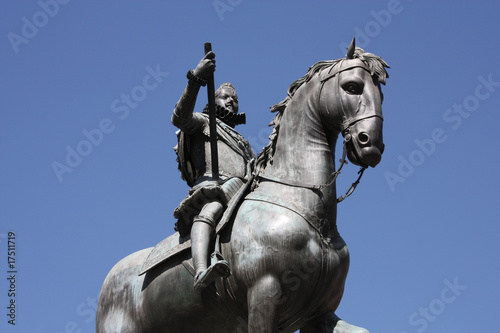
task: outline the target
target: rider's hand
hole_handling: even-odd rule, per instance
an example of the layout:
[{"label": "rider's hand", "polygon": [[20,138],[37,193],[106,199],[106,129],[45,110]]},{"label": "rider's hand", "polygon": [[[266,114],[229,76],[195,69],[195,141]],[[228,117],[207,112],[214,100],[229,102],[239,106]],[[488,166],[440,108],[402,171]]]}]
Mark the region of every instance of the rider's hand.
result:
[{"label": "rider's hand", "polygon": [[215,59],[214,61],[215,54],[211,51],[205,55],[203,59],[199,62],[193,73],[194,75],[200,78],[205,79],[211,74],[215,71]]}]

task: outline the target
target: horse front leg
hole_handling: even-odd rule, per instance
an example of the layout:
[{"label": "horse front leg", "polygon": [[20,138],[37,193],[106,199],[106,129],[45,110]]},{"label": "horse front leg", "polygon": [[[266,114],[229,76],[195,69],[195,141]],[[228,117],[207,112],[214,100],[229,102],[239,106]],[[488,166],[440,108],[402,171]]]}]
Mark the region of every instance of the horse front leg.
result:
[{"label": "horse front leg", "polygon": [[275,276],[267,275],[258,280],[248,291],[248,309],[249,313],[248,318],[248,333],[273,333],[278,332],[278,326],[280,311],[283,304],[283,300],[280,282]]},{"label": "horse front leg", "polygon": [[313,324],[303,328],[300,331],[300,333],[369,333],[369,331],[363,328],[356,326],[350,324],[342,320],[336,316],[334,312],[328,313],[318,321]]}]

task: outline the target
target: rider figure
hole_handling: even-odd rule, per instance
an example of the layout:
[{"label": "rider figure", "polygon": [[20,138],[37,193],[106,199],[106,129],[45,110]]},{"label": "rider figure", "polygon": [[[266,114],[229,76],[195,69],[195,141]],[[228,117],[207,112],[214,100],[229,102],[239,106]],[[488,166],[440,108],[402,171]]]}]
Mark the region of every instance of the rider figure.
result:
[{"label": "rider figure", "polygon": [[195,269],[194,289],[200,291],[217,278],[228,276],[230,272],[228,263],[220,257],[209,266],[209,251],[214,248],[215,228],[228,202],[248,178],[249,163],[256,156],[246,140],[237,132],[233,129],[236,125],[245,123],[245,113],[238,114],[238,99],[234,87],[229,83],[222,84],[215,92],[215,98],[217,122],[217,143],[219,159],[219,178],[212,177],[210,139],[208,112],[208,106],[200,113],[193,113],[200,86],[205,86],[207,77],[215,71],[214,52],[209,52],[198,64],[194,70],[190,70],[187,75],[188,83],[180,99],[176,105],[172,117],[172,124],[179,128],[178,135],[179,141],[176,150],[182,178],[192,187],[188,195],[174,212],[174,216],[179,219],[175,226],[183,238],[190,232],[192,257]]}]

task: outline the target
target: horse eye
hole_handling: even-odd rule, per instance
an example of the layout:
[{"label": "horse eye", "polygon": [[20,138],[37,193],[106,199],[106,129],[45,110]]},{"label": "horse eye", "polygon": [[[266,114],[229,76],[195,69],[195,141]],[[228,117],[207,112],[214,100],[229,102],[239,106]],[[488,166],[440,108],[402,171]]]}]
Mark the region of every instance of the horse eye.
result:
[{"label": "horse eye", "polygon": [[362,89],[358,84],[353,82],[350,82],[345,85],[344,86],[345,91],[352,94],[360,94],[362,93]]}]

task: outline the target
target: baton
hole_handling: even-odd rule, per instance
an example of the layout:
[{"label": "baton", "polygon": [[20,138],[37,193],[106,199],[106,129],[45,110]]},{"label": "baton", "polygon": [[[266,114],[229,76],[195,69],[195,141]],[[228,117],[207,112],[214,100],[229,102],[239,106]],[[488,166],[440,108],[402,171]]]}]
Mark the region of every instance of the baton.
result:
[{"label": "baton", "polygon": [[[216,119],[215,108],[215,96],[214,79],[214,75],[212,72],[207,79],[208,108],[209,112],[209,125],[210,135],[211,155],[212,173],[212,177],[216,179],[219,178],[218,156],[217,141]],[[204,47],[205,55],[211,51],[211,42],[205,42]]]}]

